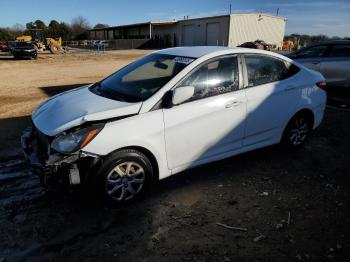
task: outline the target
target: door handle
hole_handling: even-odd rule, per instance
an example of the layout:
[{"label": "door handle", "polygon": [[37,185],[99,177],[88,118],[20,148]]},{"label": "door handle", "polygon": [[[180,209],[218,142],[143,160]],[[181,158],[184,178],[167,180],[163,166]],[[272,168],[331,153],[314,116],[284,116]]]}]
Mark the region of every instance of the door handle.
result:
[{"label": "door handle", "polygon": [[312,62],[312,64],[316,65],[320,63],[321,62]]},{"label": "door handle", "polygon": [[228,102],[225,106],[227,108],[229,108],[237,106],[241,104],[243,102],[239,101],[232,101]]},{"label": "door handle", "polygon": [[288,86],[283,90],[288,91],[290,91],[296,89],[296,87],[294,86]]}]

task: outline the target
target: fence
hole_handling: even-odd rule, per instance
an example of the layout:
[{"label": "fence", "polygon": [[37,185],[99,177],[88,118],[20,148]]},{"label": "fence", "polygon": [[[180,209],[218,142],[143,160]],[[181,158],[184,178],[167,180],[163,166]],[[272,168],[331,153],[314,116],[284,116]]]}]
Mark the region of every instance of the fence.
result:
[{"label": "fence", "polygon": [[161,48],[172,47],[173,43],[170,42],[163,38],[157,37],[151,39],[126,39],[104,40],[93,40],[71,41],[64,41],[64,45],[72,47],[76,47],[80,48],[96,50],[107,50],[130,49],[146,49]]}]

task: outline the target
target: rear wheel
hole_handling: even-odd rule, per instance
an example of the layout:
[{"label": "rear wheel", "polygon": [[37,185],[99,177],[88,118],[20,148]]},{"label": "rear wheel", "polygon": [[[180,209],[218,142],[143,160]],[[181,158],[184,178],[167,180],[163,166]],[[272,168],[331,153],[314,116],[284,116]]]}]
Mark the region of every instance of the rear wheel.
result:
[{"label": "rear wheel", "polygon": [[152,165],[146,156],[139,151],[126,149],[128,150],[122,150],[113,154],[109,157],[107,159],[101,167],[96,176],[98,192],[104,202],[108,205],[118,205],[125,204],[135,199],[141,195],[152,180],[153,174]]},{"label": "rear wheel", "polygon": [[309,117],[305,114],[298,114],[292,118],[288,124],[284,132],[282,140],[282,143],[288,146],[293,147],[299,147],[304,144],[312,129],[312,122]]}]

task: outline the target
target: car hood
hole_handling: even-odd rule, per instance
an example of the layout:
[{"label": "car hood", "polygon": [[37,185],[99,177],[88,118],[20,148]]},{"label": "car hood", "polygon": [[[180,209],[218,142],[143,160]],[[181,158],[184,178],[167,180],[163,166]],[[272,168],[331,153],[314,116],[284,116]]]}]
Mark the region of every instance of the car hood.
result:
[{"label": "car hood", "polygon": [[65,92],[57,95],[49,99],[39,106],[34,112],[32,116],[33,123],[40,131],[49,136],[54,136],[73,127],[78,126],[86,122],[95,121],[119,117],[138,113],[143,102],[131,103],[117,101],[99,96],[93,93],[89,90],[89,86],[85,86],[80,88]]}]

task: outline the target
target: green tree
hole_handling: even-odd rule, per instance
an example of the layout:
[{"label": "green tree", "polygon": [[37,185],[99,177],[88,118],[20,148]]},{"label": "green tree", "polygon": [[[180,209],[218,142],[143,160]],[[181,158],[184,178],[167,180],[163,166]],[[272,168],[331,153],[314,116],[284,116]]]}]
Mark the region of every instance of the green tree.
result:
[{"label": "green tree", "polygon": [[8,28],[0,28],[0,40],[3,41],[7,41],[14,40],[15,38],[15,34]]},{"label": "green tree", "polygon": [[99,24],[97,24],[92,28],[96,29],[105,28],[110,26],[107,24],[97,23]]},{"label": "green tree", "polygon": [[26,28],[27,30],[34,29],[36,28],[33,22],[29,22],[27,23],[26,24]]},{"label": "green tree", "polygon": [[59,22],[55,20],[51,20],[48,27],[48,35],[49,37],[53,37],[56,38],[60,36],[60,24]]},{"label": "green tree", "polygon": [[47,27],[46,26],[44,22],[40,20],[36,20],[33,24],[34,24],[36,29],[39,29],[46,30]]},{"label": "green tree", "polygon": [[68,41],[66,40],[71,40],[73,35],[72,30],[69,24],[62,22],[61,22],[59,26],[58,36],[61,37],[62,37],[63,40]]}]

